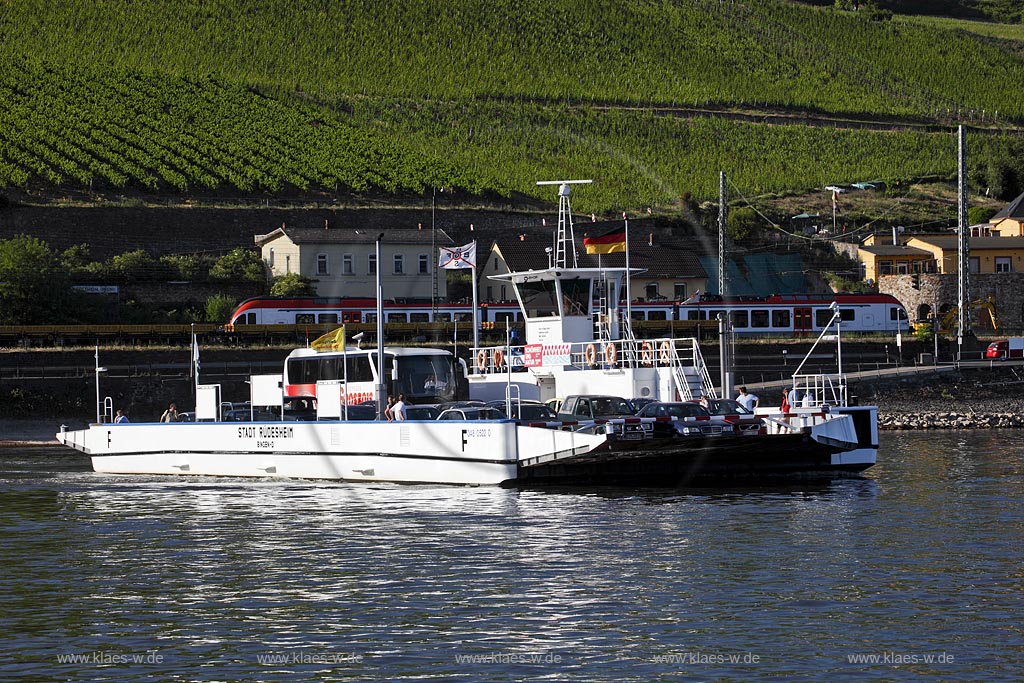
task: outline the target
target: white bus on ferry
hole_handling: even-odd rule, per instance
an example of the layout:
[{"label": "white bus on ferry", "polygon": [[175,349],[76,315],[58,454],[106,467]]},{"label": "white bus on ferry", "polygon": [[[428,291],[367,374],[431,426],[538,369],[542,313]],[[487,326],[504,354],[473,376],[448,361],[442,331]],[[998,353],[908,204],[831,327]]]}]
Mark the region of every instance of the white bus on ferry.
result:
[{"label": "white bus on ferry", "polygon": [[[283,379],[283,391],[285,399],[315,399],[317,395],[316,386],[318,381],[343,381],[342,397],[346,404],[355,405],[374,399],[374,391],[379,377],[377,348],[340,351],[319,351],[309,348],[300,348],[291,352],[285,360]],[[413,404],[428,404],[454,400],[456,394],[457,380],[453,356],[449,351],[426,348],[384,347],[384,381],[388,395],[404,394]]]}]

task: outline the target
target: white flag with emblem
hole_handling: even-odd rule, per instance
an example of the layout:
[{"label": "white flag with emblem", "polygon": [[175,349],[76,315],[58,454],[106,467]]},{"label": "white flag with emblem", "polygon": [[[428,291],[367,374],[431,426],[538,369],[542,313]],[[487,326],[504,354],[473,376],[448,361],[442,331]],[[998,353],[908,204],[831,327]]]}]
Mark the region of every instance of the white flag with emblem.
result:
[{"label": "white flag with emblem", "polygon": [[476,240],[466,245],[454,248],[440,247],[440,256],[439,267],[443,269],[454,269],[475,268],[476,256]]}]

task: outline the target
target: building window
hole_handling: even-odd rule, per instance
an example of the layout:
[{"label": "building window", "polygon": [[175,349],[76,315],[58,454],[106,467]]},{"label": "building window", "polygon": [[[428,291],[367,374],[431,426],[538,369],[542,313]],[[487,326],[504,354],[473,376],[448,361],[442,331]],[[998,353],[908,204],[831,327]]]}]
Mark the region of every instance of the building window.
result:
[{"label": "building window", "polygon": [[418,260],[419,264],[418,269],[419,274],[429,274],[429,256],[426,254],[420,254]]},{"label": "building window", "polygon": [[369,254],[368,257],[368,262],[367,271],[369,275],[376,275],[377,269],[376,254]]},{"label": "building window", "polygon": [[679,301],[685,300],[687,298],[686,291],[686,283],[678,283],[674,283],[674,300]]},{"label": "building window", "polygon": [[980,257],[969,257],[969,274],[976,274],[980,273]]},{"label": "building window", "polygon": [[272,247],[269,251],[269,256],[268,261],[270,268],[274,268],[275,258],[275,251]]},{"label": "building window", "polygon": [[1010,256],[997,257],[995,259],[995,273],[1007,273],[1012,272],[1012,261]]},{"label": "building window", "polygon": [[658,284],[656,283],[651,283],[646,285],[645,290],[645,294],[647,301],[656,301],[660,299]]},{"label": "building window", "polygon": [[400,254],[396,254],[393,258],[393,272],[396,274],[404,274],[404,256]]},{"label": "building window", "polygon": [[286,255],[285,258],[285,274],[287,274],[291,273],[290,266],[290,255]]},{"label": "building window", "polygon": [[892,275],[894,272],[893,261],[889,260],[879,260],[878,263],[878,275]]},{"label": "building window", "polygon": [[317,254],[317,264],[316,269],[317,275],[329,275],[328,266],[328,255],[323,253]]},{"label": "building window", "polygon": [[501,285],[500,288],[500,293],[501,301],[506,301],[508,300],[507,293],[507,286],[505,285]]},{"label": "building window", "polygon": [[896,263],[896,273],[902,275],[909,274],[910,270],[908,266],[908,262],[904,261],[900,261]]},{"label": "building window", "polygon": [[350,275],[354,274],[354,260],[352,254],[343,254],[342,269],[343,274]]}]

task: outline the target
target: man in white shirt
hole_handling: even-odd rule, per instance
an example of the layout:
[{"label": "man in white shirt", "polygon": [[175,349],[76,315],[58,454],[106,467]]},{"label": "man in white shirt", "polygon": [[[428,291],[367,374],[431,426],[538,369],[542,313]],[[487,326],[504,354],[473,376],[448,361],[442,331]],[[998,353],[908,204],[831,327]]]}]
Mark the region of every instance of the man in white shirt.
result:
[{"label": "man in white shirt", "polygon": [[395,420],[400,421],[405,421],[407,418],[406,406],[404,393],[400,393],[396,402],[391,407],[391,412]]},{"label": "man in white shirt", "polygon": [[740,393],[735,400],[752,413],[757,406],[758,406],[759,398],[756,394],[748,393],[746,386],[740,386]]}]

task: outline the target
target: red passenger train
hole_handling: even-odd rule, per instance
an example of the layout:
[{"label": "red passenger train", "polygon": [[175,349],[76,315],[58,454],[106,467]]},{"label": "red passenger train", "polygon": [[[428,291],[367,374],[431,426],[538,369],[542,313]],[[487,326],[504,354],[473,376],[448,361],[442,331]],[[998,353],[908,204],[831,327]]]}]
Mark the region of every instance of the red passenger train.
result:
[{"label": "red passenger train", "polygon": [[[909,319],[905,308],[896,298],[885,294],[840,294],[830,295],[779,295],[758,298],[750,297],[724,300],[714,295],[698,295],[683,301],[635,302],[630,305],[633,320],[662,321],[715,322],[720,314],[731,315],[734,333],[744,335],[802,336],[820,332],[832,320],[832,303],[839,305],[843,332],[894,334],[909,331]],[[376,323],[376,300],[367,298],[257,297],[242,302],[231,315],[231,325],[282,325]],[[472,322],[472,304],[438,304],[389,301],[383,305],[385,323]],[[484,323],[520,322],[522,318],[518,305],[513,302],[481,304],[479,320]]]}]

